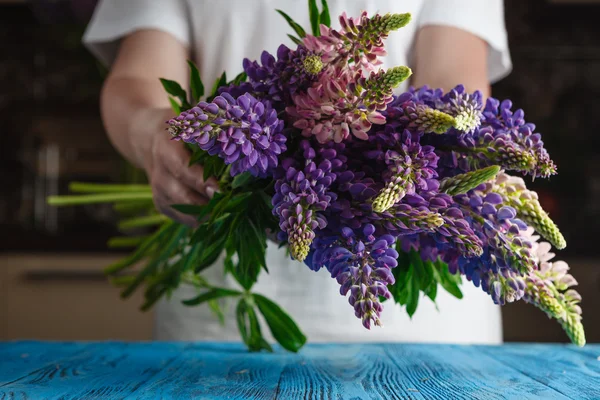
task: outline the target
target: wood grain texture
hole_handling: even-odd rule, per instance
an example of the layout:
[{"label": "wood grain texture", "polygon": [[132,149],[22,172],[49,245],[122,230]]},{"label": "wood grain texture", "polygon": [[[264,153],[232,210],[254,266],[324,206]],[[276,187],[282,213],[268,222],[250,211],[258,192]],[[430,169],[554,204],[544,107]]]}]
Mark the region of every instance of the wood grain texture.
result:
[{"label": "wood grain texture", "polygon": [[558,352],[556,346],[543,344],[535,345],[508,345],[501,348],[491,347],[481,350],[498,361],[543,384],[571,398],[584,399],[600,399],[600,350],[597,346],[580,349],[570,345],[562,347]]},{"label": "wood grain texture", "polygon": [[274,354],[248,353],[240,343],[130,343],[116,342],[74,343],[21,341],[17,342],[0,342],[0,400],[17,399],[245,399],[584,399],[600,399],[600,345],[589,345],[583,349],[562,345],[507,345],[496,347],[411,344],[315,344],[306,346],[298,355],[278,349]]}]

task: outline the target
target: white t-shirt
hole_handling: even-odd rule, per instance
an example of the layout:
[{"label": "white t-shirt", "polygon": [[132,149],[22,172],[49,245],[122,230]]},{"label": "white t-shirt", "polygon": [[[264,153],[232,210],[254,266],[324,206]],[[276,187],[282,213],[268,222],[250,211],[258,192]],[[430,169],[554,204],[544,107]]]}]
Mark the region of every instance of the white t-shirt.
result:
[{"label": "white t-shirt", "polygon": [[[310,27],[306,0],[105,0],[100,2],[84,37],[84,43],[105,64],[110,65],[118,51],[119,39],[136,30],[152,28],[168,32],[190,47],[203,79],[209,87],[224,70],[230,78],[241,72],[242,58],[258,59],[263,49],[273,53],[282,42],[292,46],[286,35],[291,29],[275,9],[282,9],[304,27]],[[302,264],[291,260],[272,244],[266,253],[270,273],[261,275],[253,290],[274,300],[292,315],[311,341],[380,341],[479,343],[499,343],[502,339],[500,310],[485,293],[466,281],[462,286],[465,297],[460,301],[439,288],[436,307],[428,298],[422,298],[415,316],[411,320],[402,309],[391,301],[386,302],[382,318],[385,327],[366,330],[354,315],[354,310],[339,293],[339,286],[324,269],[315,273]],[[508,50],[502,0],[328,0],[334,27],[338,26],[336,17],[344,11],[350,16],[358,16],[363,9],[371,14],[412,12],[413,20],[408,26],[390,35],[386,43],[388,51],[384,66],[410,65],[409,58],[416,30],[423,25],[446,25],[460,28],[483,38],[489,45],[488,63],[490,81],[495,81],[505,76],[512,68]],[[169,299],[157,304],[155,338],[161,340],[238,340],[233,303],[225,304],[227,315],[225,327],[219,324],[207,306],[185,307],[179,301],[196,295],[193,289],[183,286]],[[222,262],[206,271],[203,275],[216,285],[236,286],[231,277],[223,277]]]}]

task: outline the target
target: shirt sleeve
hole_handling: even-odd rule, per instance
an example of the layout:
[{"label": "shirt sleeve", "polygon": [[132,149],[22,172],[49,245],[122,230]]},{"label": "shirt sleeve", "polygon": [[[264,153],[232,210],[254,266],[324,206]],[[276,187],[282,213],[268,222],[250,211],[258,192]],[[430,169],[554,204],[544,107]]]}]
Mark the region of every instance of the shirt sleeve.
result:
[{"label": "shirt sleeve", "polygon": [[504,17],[504,7],[503,0],[425,0],[418,21],[418,27],[429,25],[444,25],[459,28],[469,32],[481,38],[487,42],[489,47],[488,58],[488,77],[492,83],[497,81],[509,74],[512,69],[512,63],[510,55]]},{"label": "shirt sleeve", "polygon": [[117,54],[120,39],[137,30],[146,29],[156,29],[164,31],[170,34],[187,46],[190,46],[190,25],[185,0],[100,0],[83,37],[83,43],[94,56],[107,66],[111,65]]}]

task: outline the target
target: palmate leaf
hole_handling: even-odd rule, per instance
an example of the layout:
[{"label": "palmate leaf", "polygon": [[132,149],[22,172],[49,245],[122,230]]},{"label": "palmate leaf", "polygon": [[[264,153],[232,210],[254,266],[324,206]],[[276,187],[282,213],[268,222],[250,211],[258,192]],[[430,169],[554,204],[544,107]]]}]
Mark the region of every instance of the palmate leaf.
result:
[{"label": "palmate leaf", "polygon": [[287,21],[290,26],[294,31],[300,38],[305,38],[306,34],[305,30],[288,15],[284,12],[281,10],[277,9],[276,11]]},{"label": "palmate leaf", "polygon": [[320,20],[320,24],[326,25],[327,27],[331,27],[331,21],[329,9],[327,2],[327,0],[321,0],[322,8],[322,12],[321,12],[319,20]]},{"label": "palmate leaf", "polygon": [[190,105],[187,99],[187,94],[185,90],[180,86],[180,84],[174,81],[162,78],[160,78],[160,82],[167,93],[179,99],[181,103],[181,109],[189,109]]},{"label": "palmate leaf", "polygon": [[319,28],[320,18],[320,14],[317,5],[316,0],[308,0],[309,14],[311,24],[312,32],[314,36],[318,36],[320,31]]},{"label": "palmate leaf", "polygon": [[211,90],[211,92],[208,98],[207,99],[208,102],[210,102],[217,96],[218,90],[219,88],[227,85],[227,76],[225,70],[220,77],[216,79],[216,80]]},{"label": "palmate leaf", "polygon": [[399,253],[398,262],[398,266],[392,270],[394,276],[396,280],[394,284],[388,287],[396,303],[406,307],[407,314],[412,317],[416,311],[419,303],[421,292],[435,303],[439,285],[449,293],[458,298],[462,298],[462,293],[459,287],[461,280],[460,274],[450,274],[447,264],[438,259],[436,262],[427,261],[423,261],[417,251],[403,252],[398,243],[397,250]]},{"label": "palmate leaf", "polygon": [[204,86],[202,81],[200,75],[199,71],[197,67],[192,61],[188,60],[188,64],[190,68],[190,84],[192,95],[192,101],[195,103],[199,102],[204,95]]},{"label": "palmate leaf", "polygon": [[253,304],[249,304],[247,298],[243,298],[239,300],[236,311],[236,318],[238,326],[242,339],[250,351],[256,351],[265,350],[271,352],[274,351],[264,338],[262,334],[259,321]]},{"label": "palmate leaf", "polygon": [[241,296],[243,294],[239,291],[222,288],[214,288],[193,298],[187,300],[183,300],[182,303],[187,306],[196,306],[208,301],[225,297]]},{"label": "palmate leaf", "polygon": [[306,343],[306,337],[288,314],[284,311],[275,303],[262,295],[254,294],[253,297],[255,302],[268,325],[273,336],[282,347],[289,351],[296,352]]}]

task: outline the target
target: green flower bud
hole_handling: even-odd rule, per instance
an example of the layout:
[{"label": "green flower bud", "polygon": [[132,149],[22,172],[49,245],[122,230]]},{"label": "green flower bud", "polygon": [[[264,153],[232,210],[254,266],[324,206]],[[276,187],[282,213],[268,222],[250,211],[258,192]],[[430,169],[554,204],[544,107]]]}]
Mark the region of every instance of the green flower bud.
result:
[{"label": "green flower bud", "polygon": [[442,134],[446,132],[455,125],[455,119],[450,115],[438,110],[420,104],[416,107],[414,114],[409,111],[410,117],[415,116],[411,124],[416,128],[426,133],[431,133]]},{"label": "green flower bud", "polygon": [[451,195],[455,195],[465,193],[472,189],[476,188],[477,186],[490,180],[496,176],[500,170],[500,166],[492,166],[472,171],[452,177],[443,179],[440,183],[440,191]]}]

